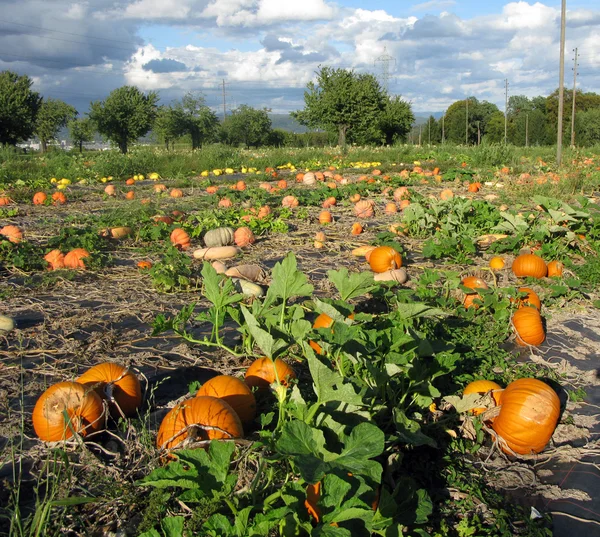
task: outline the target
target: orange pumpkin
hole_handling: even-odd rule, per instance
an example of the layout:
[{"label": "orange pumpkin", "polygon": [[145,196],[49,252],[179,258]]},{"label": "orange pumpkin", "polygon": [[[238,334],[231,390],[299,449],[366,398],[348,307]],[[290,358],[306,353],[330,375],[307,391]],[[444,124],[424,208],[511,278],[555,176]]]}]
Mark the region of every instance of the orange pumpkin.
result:
[{"label": "orange pumpkin", "polygon": [[476,299],[480,300],[481,296],[474,290],[479,289],[487,289],[489,288],[485,281],[477,277],[473,276],[465,277],[460,284],[472,291],[466,293],[463,301],[463,305],[465,308],[474,307],[476,310],[479,306],[474,302]]},{"label": "orange pumpkin", "polygon": [[[476,393],[483,396],[491,391],[493,399],[497,407],[502,401],[502,387],[498,384],[492,381],[486,380],[477,380],[468,384],[463,391],[464,396]],[[470,413],[478,415],[488,410],[484,407],[479,407],[471,410]]]},{"label": "orange pumpkin", "polygon": [[239,417],[227,402],[219,398],[208,396],[201,396],[182,402],[167,413],[160,426],[157,437],[157,445],[159,449],[172,449],[185,440],[189,435],[191,430],[194,429],[198,438],[202,440],[209,440],[239,438],[243,436],[243,428]]},{"label": "orange pumpkin", "polygon": [[23,236],[23,232],[19,227],[12,225],[8,225],[0,228],[0,234],[6,237],[11,243],[17,244],[22,241]]},{"label": "orange pumpkin", "polygon": [[47,195],[43,192],[36,192],[33,198],[33,204],[36,205],[42,205],[46,202],[47,198]]},{"label": "orange pumpkin", "polygon": [[351,234],[355,236],[360,235],[363,231],[363,226],[358,222],[354,222],[351,229]]},{"label": "orange pumpkin", "polygon": [[269,215],[271,214],[271,210],[269,206],[265,205],[260,208],[257,214],[257,218],[260,219],[264,218]]},{"label": "orange pumpkin", "polygon": [[499,414],[494,421],[492,427],[497,434],[501,447],[506,451],[511,450],[521,455],[537,454],[543,450],[552,436],[560,415],[560,401],[555,391],[545,383],[536,379],[524,378],[513,381],[502,393],[502,405]]},{"label": "orange pumpkin", "polygon": [[337,201],[335,197],[329,197],[323,202],[322,207],[326,209],[327,209],[336,205]]},{"label": "orange pumpkin", "polygon": [[411,202],[407,199],[404,199],[400,201],[399,206],[400,210],[404,210],[405,209],[409,206]]},{"label": "orange pumpkin", "polygon": [[176,228],[171,232],[170,239],[171,243],[179,249],[183,250],[187,250],[190,246],[190,238],[187,232],[180,228]]},{"label": "orange pumpkin", "polygon": [[83,436],[99,430],[103,427],[104,406],[100,397],[93,391],[78,383],[72,382],[60,382],[51,386],[40,396],[33,410],[32,419],[35,432],[41,440],[51,442],[66,440],[72,437],[74,432]]},{"label": "orange pumpkin", "polygon": [[563,273],[564,265],[560,261],[554,260],[547,264],[547,276],[550,277],[561,277]]},{"label": "orange pumpkin", "polygon": [[320,224],[324,224],[331,223],[332,221],[332,216],[330,211],[322,211],[319,215],[318,219]]},{"label": "orange pumpkin", "polygon": [[86,250],[82,248],[76,248],[67,253],[64,258],[64,264],[65,268],[74,269],[86,269],[84,259],[90,257],[90,253]]},{"label": "orange pumpkin", "polygon": [[361,195],[357,193],[357,194],[352,195],[349,197],[349,201],[353,203],[356,203],[360,201],[361,197]]},{"label": "orange pumpkin", "polygon": [[223,400],[229,404],[237,414],[243,423],[249,423],[255,418],[256,412],[256,403],[255,398],[251,390],[245,382],[235,377],[224,375],[219,375],[209,380],[201,386],[196,395],[197,397],[202,396],[209,396],[216,397]]},{"label": "orange pumpkin", "polygon": [[65,268],[65,255],[61,253],[59,249],[56,249],[49,252],[44,256],[44,260],[45,260],[49,263],[48,270],[56,270]]},{"label": "orange pumpkin", "polygon": [[155,193],[160,193],[166,191],[167,189],[166,185],[162,184],[157,184],[155,185],[154,185],[153,189]]},{"label": "orange pumpkin", "polygon": [[282,206],[288,208],[293,208],[298,207],[299,203],[297,198],[294,196],[288,195],[290,196],[285,196],[282,200]]},{"label": "orange pumpkin", "polygon": [[60,191],[58,191],[53,193],[52,198],[54,206],[55,205],[61,204],[61,205],[66,203],[67,201],[66,197],[64,193]]},{"label": "orange pumpkin", "polygon": [[503,269],[505,265],[505,262],[503,258],[499,256],[495,256],[490,259],[489,263],[489,267],[494,271]]},{"label": "orange pumpkin", "polygon": [[454,196],[453,191],[449,189],[445,189],[441,191],[440,195],[440,199],[445,201],[448,200],[452,199]]},{"label": "orange pumpkin", "polygon": [[372,270],[377,273],[382,273],[390,270],[394,270],[402,266],[402,259],[399,253],[389,246],[379,246],[370,252],[370,255],[368,261]]},{"label": "orange pumpkin", "polygon": [[170,192],[170,196],[174,198],[182,198],[183,196],[183,192],[181,189],[173,188]]},{"label": "orange pumpkin", "polygon": [[252,231],[249,227],[239,227],[234,233],[234,241],[237,246],[241,247],[245,247],[250,245],[254,243],[256,239]]},{"label": "orange pumpkin", "polygon": [[354,208],[354,212],[357,217],[362,218],[369,218],[374,216],[373,202],[370,200],[362,200],[357,202]]},{"label": "orange pumpkin", "polygon": [[217,193],[218,189],[218,187],[216,186],[209,186],[206,188],[206,192],[209,194],[213,194]]},{"label": "orange pumpkin", "polygon": [[10,197],[6,196],[0,196],[0,206],[5,206],[10,205],[13,201]]},{"label": "orange pumpkin", "polygon": [[528,277],[541,278],[546,276],[548,271],[546,263],[539,256],[529,253],[531,254],[522,254],[516,257],[512,265],[512,270],[515,276],[520,277]]},{"label": "orange pumpkin", "polygon": [[116,194],[116,190],[114,186],[115,185],[107,185],[104,190],[105,193],[109,196],[115,196]]},{"label": "orange pumpkin", "polygon": [[228,208],[232,207],[233,203],[229,198],[223,198],[219,201],[218,205],[219,207]]},{"label": "orange pumpkin", "polygon": [[126,185],[131,186],[135,185],[136,180],[132,178],[128,178],[126,181]]},{"label": "orange pumpkin", "polygon": [[538,310],[534,307],[524,307],[519,309],[513,314],[512,323],[517,334],[516,340],[519,345],[523,346],[527,345],[536,346],[540,345],[545,339],[545,333],[541,316]]},{"label": "orange pumpkin", "polygon": [[125,199],[131,200],[135,199],[135,193],[132,189],[131,191],[128,191],[125,196],[127,198]]},{"label": "orange pumpkin", "polygon": [[287,181],[282,179],[277,182],[277,187],[281,189],[286,189],[288,186]]},{"label": "orange pumpkin", "polygon": [[134,415],[141,404],[142,400],[142,394],[140,382],[137,376],[126,368],[118,364],[111,362],[105,362],[92,367],[76,380],[77,382],[95,390],[99,396],[108,401],[111,416],[116,419],[123,415],[129,417]]},{"label": "orange pumpkin", "polygon": [[386,204],[385,209],[385,213],[388,214],[393,214],[397,212],[398,210],[396,203],[390,202]]},{"label": "orange pumpkin", "polygon": [[399,202],[404,199],[408,199],[410,197],[410,193],[407,187],[403,186],[399,187],[394,191],[393,196],[396,201]]},{"label": "orange pumpkin", "polygon": [[152,264],[151,262],[146,260],[142,260],[137,263],[137,267],[141,270],[148,270],[152,268]]},{"label": "orange pumpkin", "polygon": [[254,361],[247,370],[245,376],[245,382],[250,387],[256,387],[260,390],[267,390],[270,386],[278,380],[280,384],[287,387],[291,379],[295,379],[296,375],[294,371],[289,365],[279,358],[275,359],[274,361],[267,357],[263,357]]},{"label": "orange pumpkin", "polygon": [[470,192],[474,192],[474,193],[479,191],[481,187],[481,183],[479,182],[469,183],[468,190]]},{"label": "orange pumpkin", "polygon": [[[518,300],[518,306],[519,308],[530,305],[534,307],[539,311],[541,311],[541,301],[539,297],[535,291],[529,288],[525,287],[520,287],[517,291],[527,293],[525,297]],[[515,300],[511,299],[511,303]]]}]

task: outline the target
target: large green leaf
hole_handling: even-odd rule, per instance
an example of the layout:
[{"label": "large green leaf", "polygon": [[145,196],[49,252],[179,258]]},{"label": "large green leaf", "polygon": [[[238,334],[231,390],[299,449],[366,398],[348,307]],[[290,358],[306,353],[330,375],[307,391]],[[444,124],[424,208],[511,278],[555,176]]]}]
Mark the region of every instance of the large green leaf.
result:
[{"label": "large green leaf", "polygon": [[291,251],[281,262],[276,264],[272,271],[272,280],[267,293],[265,301],[265,305],[273,304],[277,298],[281,299],[284,304],[290,297],[311,296],[314,290],[313,286],[309,283],[305,274],[298,270],[296,257]]},{"label": "large green leaf", "polygon": [[369,272],[351,273],[345,268],[338,270],[329,270],[327,273],[329,280],[334,284],[340,295],[341,300],[346,301],[363,296],[379,287],[379,286],[374,280],[373,274]]}]

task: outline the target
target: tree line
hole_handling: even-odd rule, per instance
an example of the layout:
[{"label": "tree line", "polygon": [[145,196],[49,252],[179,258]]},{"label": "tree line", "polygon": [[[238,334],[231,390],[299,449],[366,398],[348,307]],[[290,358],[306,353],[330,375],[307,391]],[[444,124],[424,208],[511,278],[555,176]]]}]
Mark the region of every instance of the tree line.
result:
[{"label": "tree line", "polygon": [[[416,143],[420,140],[422,144],[438,144],[444,141],[448,143],[474,145],[481,143],[503,143],[505,138],[505,115],[495,104],[469,97],[455,102],[447,110],[443,117],[438,119],[430,116],[426,123],[412,128],[409,138],[411,142]],[[558,118],[558,89],[547,97],[539,96],[531,98],[518,94],[509,98],[506,119],[506,133],[507,143],[518,146],[533,145],[556,145]],[[592,92],[576,92],[575,136],[576,145],[588,146],[600,143],[600,95]],[[571,135],[573,91],[564,90],[564,105],[563,128],[565,144],[570,143]]]},{"label": "tree line", "polygon": [[13,145],[35,136],[40,140],[42,151],[46,151],[47,144],[56,137],[62,128],[68,127],[71,140],[81,151],[84,143],[93,140],[96,132],[117,146],[124,154],[135,141],[151,132],[168,148],[183,138],[189,140],[193,149],[201,148],[203,144],[216,142],[245,147],[267,145],[292,146],[341,144],[389,144],[405,139],[414,119],[410,105],[398,97],[390,97],[381,87],[374,76],[348,70],[323,67],[317,72],[317,83],[309,83],[305,95],[305,108],[291,114],[296,120],[316,131],[302,134],[273,129],[267,108],[257,109],[244,104],[233,110],[221,121],[207,105],[202,94],[187,93],[183,98],[168,105],[158,106],[158,92],[144,93],[134,86],[123,86],[112,91],[105,100],[92,102],[85,117],[79,117],[75,108],[57,99],[45,98],[31,89],[33,82],[28,76],[6,71],[0,73],[0,144]]}]

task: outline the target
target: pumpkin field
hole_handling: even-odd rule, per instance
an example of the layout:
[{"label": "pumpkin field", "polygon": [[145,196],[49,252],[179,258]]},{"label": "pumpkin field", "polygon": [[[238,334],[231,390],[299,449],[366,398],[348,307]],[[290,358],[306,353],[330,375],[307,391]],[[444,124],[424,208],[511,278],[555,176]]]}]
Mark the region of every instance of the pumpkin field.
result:
[{"label": "pumpkin field", "polygon": [[[401,146],[388,148],[228,150],[210,147],[192,152],[138,147],[125,156],[112,152],[0,158],[0,533],[15,536],[68,535],[168,537],[321,536],[520,536],[597,535],[600,513],[589,506],[593,496],[549,479],[568,463],[584,465],[594,489],[600,464],[598,386],[600,340],[600,153],[567,149],[564,167],[556,168],[551,148],[470,147],[461,148]],[[562,501],[583,507],[568,513]]]}]

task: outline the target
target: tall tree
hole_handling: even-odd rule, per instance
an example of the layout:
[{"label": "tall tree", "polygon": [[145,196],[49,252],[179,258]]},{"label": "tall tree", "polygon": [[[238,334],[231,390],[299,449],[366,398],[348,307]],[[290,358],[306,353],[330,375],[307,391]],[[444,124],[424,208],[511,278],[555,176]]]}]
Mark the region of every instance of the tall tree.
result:
[{"label": "tall tree", "polygon": [[202,144],[216,139],[219,123],[217,116],[205,103],[205,99],[203,95],[187,93],[176,107],[183,118],[183,127],[185,131],[190,134],[192,142],[192,149],[202,148]]},{"label": "tall tree", "polygon": [[42,153],[46,152],[48,142],[56,137],[60,129],[66,127],[69,121],[74,120],[78,113],[74,107],[60,100],[49,98],[43,100],[36,118],[34,133],[40,141]]},{"label": "tall tree", "polygon": [[35,125],[35,121],[42,99],[38,93],[31,90],[33,82],[27,75],[20,76],[12,71],[2,71],[0,75],[0,144],[5,145],[14,145],[29,138],[33,133]]},{"label": "tall tree", "polygon": [[142,136],[148,133],[152,126],[156,117],[158,96],[156,92],[150,92],[146,95],[134,86],[123,86],[112,91],[105,101],[98,101],[91,103],[89,117],[95,124],[99,133],[116,144],[123,153],[127,153],[128,146]]},{"label": "tall tree", "polygon": [[489,143],[501,143],[504,141],[505,127],[505,117],[503,112],[497,111],[492,114],[489,119],[486,125],[485,141]]},{"label": "tall tree", "polygon": [[406,140],[407,135],[410,131],[414,118],[410,104],[397,96],[392,97],[386,96],[385,106],[380,116],[379,125],[385,144],[391,145],[397,142]]},{"label": "tall tree", "polygon": [[445,134],[448,141],[458,144],[464,144],[466,137],[468,144],[475,144],[486,134],[488,123],[493,115],[499,111],[496,105],[485,101],[479,101],[474,97],[468,97],[468,119],[467,116],[467,101],[463,100],[455,102],[448,108],[445,118]]},{"label": "tall tree", "polygon": [[317,81],[308,83],[304,96],[305,109],[290,114],[302,124],[314,128],[321,128],[330,132],[338,132],[338,145],[344,146],[347,141],[362,143],[381,136],[379,124],[386,105],[386,95],[373,75],[367,74],[358,74],[350,70],[322,67],[317,73]]},{"label": "tall tree", "polygon": [[[548,125],[549,137],[552,143],[556,143],[556,134],[558,118],[558,88],[546,98],[546,108],[548,120]],[[582,112],[600,108],[600,95],[593,92],[577,92],[576,99],[576,114]],[[565,142],[570,139],[570,132],[573,94],[572,90],[564,89],[564,96],[563,132],[567,134],[564,138]]]},{"label": "tall tree", "polygon": [[600,108],[594,108],[576,115],[576,135],[579,145],[589,146],[591,145],[600,144]]},{"label": "tall tree", "polygon": [[268,109],[257,110],[245,104],[232,111],[231,115],[227,116],[221,126],[221,136],[226,143],[237,145],[241,143],[246,147],[264,145],[268,143],[271,132],[271,121],[268,115]]},{"label": "tall tree", "polygon": [[79,152],[82,152],[83,143],[86,142],[93,141],[95,129],[92,121],[88,118],[72,119],[68,124],[71,142],[79,146]]},{"label": "tall tree", "polygon": [[185,121],[182,109],[178,107],[168,106],[161,106],[158,110],[153,127],[153,131],[165,144],[167,151],[169,148],[171,143],[185,133]]}]

